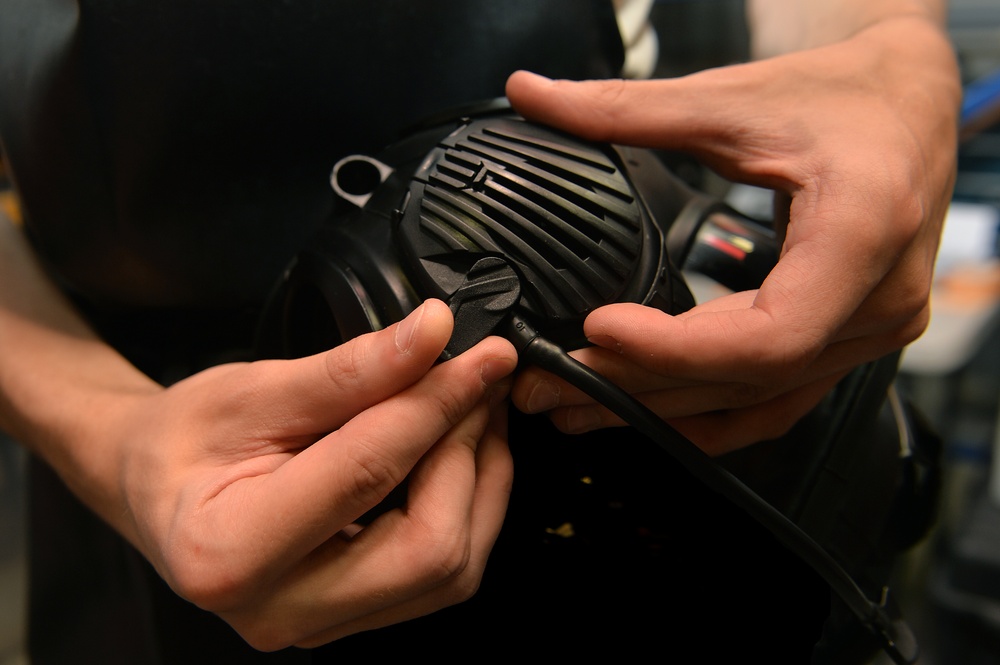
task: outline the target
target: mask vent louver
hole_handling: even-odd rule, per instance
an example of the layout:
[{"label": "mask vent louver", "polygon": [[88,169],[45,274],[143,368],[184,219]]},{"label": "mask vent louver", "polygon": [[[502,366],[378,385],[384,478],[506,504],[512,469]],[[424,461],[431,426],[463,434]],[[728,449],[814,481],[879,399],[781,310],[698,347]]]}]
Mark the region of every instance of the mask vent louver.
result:
[{"label": "mask vent louver", "polygon": [[646,241],[642,205],[633,193],[610,147],[594,147],[513,118],[465,124],[440,142],[415,175],[411,200],[420,201],[419,211],[406,211],[402,229],[412,252],[423,265],[461,253],[503,255],[526,279],[525,297],[551,319],[578,318],[598,306],[614,301],[627,289],[640,262]]}]

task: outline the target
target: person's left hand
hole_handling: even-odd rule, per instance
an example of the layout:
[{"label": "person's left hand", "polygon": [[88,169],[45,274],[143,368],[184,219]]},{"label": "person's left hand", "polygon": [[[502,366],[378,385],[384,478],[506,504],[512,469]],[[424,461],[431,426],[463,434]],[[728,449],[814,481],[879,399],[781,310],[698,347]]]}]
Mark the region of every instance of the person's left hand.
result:
[{"label": "person's left hand", "polygon": [[[709,301],[675,317],[640,305],[616,304],[598,309],[586,319],[585,332],[592,345],[573,354],[632,393],[712,455],[784,434],[852,368],[901,348],[925,330],[934,260],[953,184],[960,85],[949,42],[937,26],[917,16],[885,20],[833,45],[672,79],[648,81],[552,81],[519,71],[508,80],[507,95],[520,114],[589,139],[690,152],[728,179],[776,190],[776,213],[784,241],[779,262],[758,291],[738,293]],[[622,424],[619,418],[565,382],[534,368],[522,372],[511,395],[524,412],[548,412],[561,431],[578,432]]]},{"label": "person's left hand", "polygon": [[[315,647],[349,635],[418,617],[468,599],[477,589],[506,511],[513,470],[507,443],[506,400],[508,377],[517,363],[512,345],[492,336],[446,362],[437,362],[453,331],[453,315],[443,302],[430,299],[400,322],[309,357],[214,366],[165,388],[155,387],[93,403],[105,404],[101,445],[120,454],[104,466],[121,468],[117,476],[121,494],[108,518],[145,556],[178,595],[227,621],[253,648],[269,651],[290,646]],[[398,500],[381,503],[396,487],[403,491]]]}]

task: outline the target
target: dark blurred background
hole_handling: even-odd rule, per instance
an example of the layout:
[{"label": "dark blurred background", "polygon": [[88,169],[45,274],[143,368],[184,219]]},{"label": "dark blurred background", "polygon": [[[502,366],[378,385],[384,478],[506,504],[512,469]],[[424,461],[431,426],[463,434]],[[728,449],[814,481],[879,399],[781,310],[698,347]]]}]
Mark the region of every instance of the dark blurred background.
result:
[{"label": "dark blurred background", "polygon": [[[933,533],[902,561],[894,587],[923,648],[922,665],[1000,665],[1000,464],[992,463],[1000,445],[997,422],[1000,405],[1000,272],[997,239],[1000,204],[1000,0],[951,0],[949,26],[966,84],[966,134],[960,147],[960,171],[939,258],[931,324],[926,334],[906,351],[898,384],[902,395],[917,405],[944,440],[945,472],[939,519]],[[652,13],[661,53],[655,76],[671,76],[745,60],[748,48],[742,0],[657,0]],[[0,665],[23,665],[29,661],[23,656],[25,541],[23,452],[0,434]],[[767,208],[768,193],[712,181],[706,184],[723,189],[734,204],[756,214]],[[16,205],[0,170],[0,214],[17,217]]]}]

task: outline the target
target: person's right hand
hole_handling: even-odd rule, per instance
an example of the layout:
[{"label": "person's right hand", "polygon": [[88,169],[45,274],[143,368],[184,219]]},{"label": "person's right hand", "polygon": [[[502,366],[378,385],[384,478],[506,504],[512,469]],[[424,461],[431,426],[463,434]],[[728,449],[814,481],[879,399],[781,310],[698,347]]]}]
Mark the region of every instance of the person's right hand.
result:
[{"label": "person's right hand", "polygon": [[[776,231],[782,240],[780,259],[758,289],[713,298],[675,316],[633,303],[614,303],[594,310],[584,322],[584,332],[591,345],[573,352],[574,357],[632,394],[711,455],[721,455],[763,440],[782,437],[854,368],[896,352],[921,335],[929,321],[934,262],[953,187],[961,84],[953,52],[940,21],[910,7],[866,23],[861,2],[858,14],[841,17],[846,36],[794,52],[674,78],[643,81],[554,81],[520,71],[509,78],[506,92],[516,111],[526,117],[587,139],[689,153],[727,179],[774,190]],[[623,424],[621,418],[574,386],[536,367],[519,373],[512,395],[514,405],[529,413],[547,412],[559,429],[575,434]],[[830,5],[801,3],[803,24],[830,22]],[[768,10],[783,27],[780,13],[795,10],[797,3],[781,2]]]},{"label": "person's right hand", "polygon": [[[428,301],[401,324],[361,337],[325,353],[301,359],[225,365],[209,369],[175,385],[126,400],[108,415],[108,430],[125,452],[119,471],[124,512],[111,520],[146,556],[179,595],[224,618],[254,647],[267,651],[291,645],[316,646],[356,632],[406,620],[467,599],[476,589],[504,516],[513,475],[505,429],[507,378],[517,363],[512,345],[491,337],[455,359],[435,364],[452,331],[452,314],[441,301]],[[361,526],[356,521],[408,476],[406,503]]]}]

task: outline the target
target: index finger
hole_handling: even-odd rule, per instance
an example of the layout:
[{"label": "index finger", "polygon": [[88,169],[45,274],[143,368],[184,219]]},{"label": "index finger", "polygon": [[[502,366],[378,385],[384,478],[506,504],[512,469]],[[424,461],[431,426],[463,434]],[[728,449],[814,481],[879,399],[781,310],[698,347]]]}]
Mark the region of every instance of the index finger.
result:
[{"label": "index finger", "polygon": [[435,367],[411,387],[358,414],[342,427],[296,455],[268,476],[254,489],[251,500],[250,528],[266,534],[256,555],[263,563],[282,559],[292,564],[372,508],[397,486],[427,451],[480,402],[489,388],[512,372],[517,362],[511,344],[499,338],[489,338],[463,354]]}]

